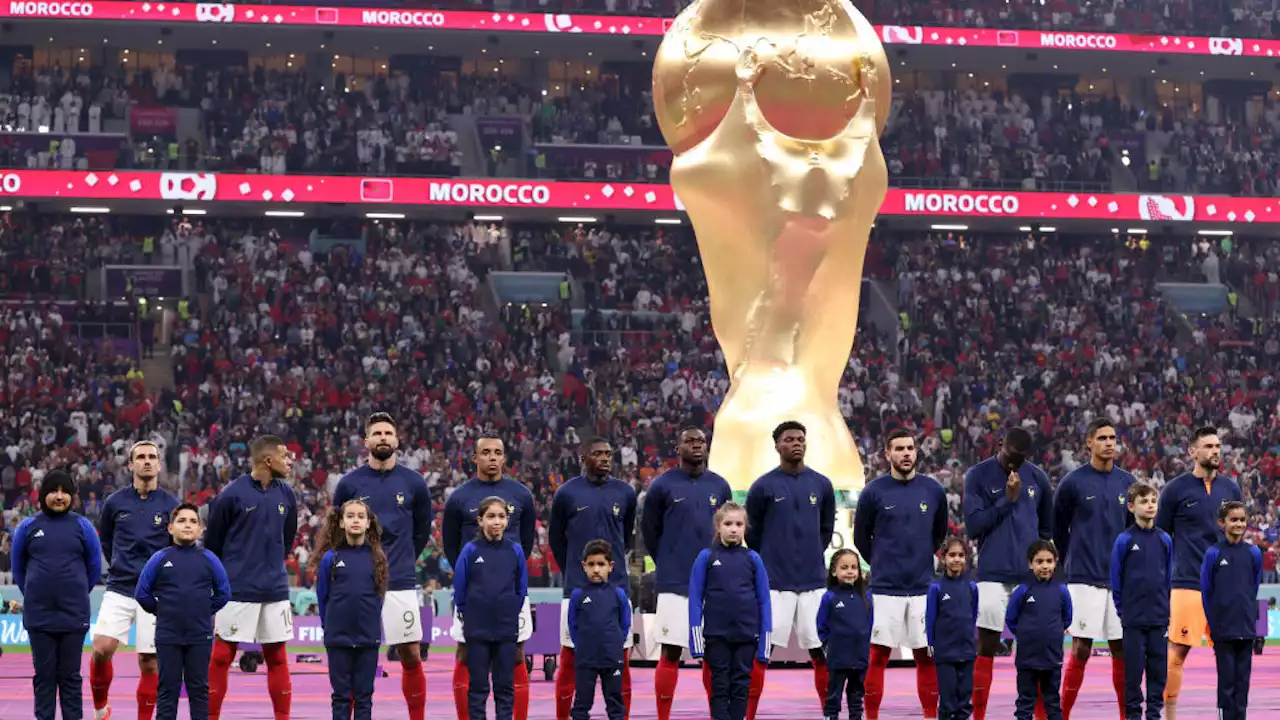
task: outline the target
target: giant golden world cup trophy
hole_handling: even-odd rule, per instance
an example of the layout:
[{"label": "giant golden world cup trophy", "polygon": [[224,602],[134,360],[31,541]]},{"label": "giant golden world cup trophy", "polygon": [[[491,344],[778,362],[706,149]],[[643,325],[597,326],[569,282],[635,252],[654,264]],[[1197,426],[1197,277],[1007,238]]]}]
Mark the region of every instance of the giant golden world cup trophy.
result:
[{"label": "giant golden world cup trophy", "polygon": [[654,102],[659,125],[674,154],[670,179],[694,226],[709,287],[712,324],[733,383],[717,415],[709,465],[740,491],[779,462],[769,434],[783,420],[796,419],[807,427],[808,465],[830,477],[838,492],[861,489],[865,478],[861,458],[837,403],[838,386],[848,362],[856,330],[863,265],[870,229],[887,191],[887,170],[878,142],[890,107],[891,81],[887,58],[872,25],[846,0],[698,0],[678,17],[662,42],[654,67]]}]

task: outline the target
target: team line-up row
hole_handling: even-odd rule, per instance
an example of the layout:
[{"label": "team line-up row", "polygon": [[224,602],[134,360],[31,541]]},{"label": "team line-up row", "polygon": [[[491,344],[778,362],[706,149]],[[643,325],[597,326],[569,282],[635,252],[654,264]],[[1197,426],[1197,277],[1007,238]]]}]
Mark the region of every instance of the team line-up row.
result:
[{"label": "team line-up row", "polygon": [[[1033,438],[1019,427],[1006,431],[997,455],[970,468],[963,483],[966,530],[979,551],[971,579],[966,539],[947,537],[947,501],[941,484],[917,472],[915,440],[905,430],[890,433],[883,448],[892,472],[868,483],[859,495],[852,548],[824,558],[835,528],[835,496],[829,479],[805,465],[806,428],[788,421],[772,431],[780,465],[753,482],[744,507],[733,502],[729,483],[706,467],[708,439],[700,429],[684,429],[676,445],[681,464],[655,479],[645,495],[640,532],[656,566],[661,655],[655,675],[658,718],[669,720],[684,649],[701,659],[713,719],[754,718],[771,649],[795,638],[810,654],[823,717],[835,718],[845,697],[852,717],[878,718],[890,651],[903,646],[913,649],[924,717],[985,719],[994,659],[1006,624],[1017,640],[1017,718],[1070,716],[1094,639],[1108,642],[1121,717],[1142,717],[1144,672],[1148,718],[1176,702],[1189,649],[1211,636],[1219,671],[1218,703],[1223,719],[1245,718],[1262,555],[1244,540],[1246,513],[1237,483],[1219,474],[1222,444],[1214,428],[1196,430],[1190,452],[1193,468],[1158,492],[1114,465],[1117,433],[1104,419],[1085,431],[1091,461],[1062,478],[1054,492],[1044,471],[1027,461]],[[40,483],[40,511],[15,530],[12,557],[33,654],[35,718],[81,718],[79,658],[90,617],[89,593],[108,561],[107,584],[95,631],[89,677],[97,719],[110,717],[111,656],[137,626],[139,717],[175,718],[184,681],[193,718],[219,717],[238,643],[261,643],[275,718],[289,718],[291,686],[284,645],[293,635],[285,559],[297,532],[296,500],[288,482],[294,458],[280,438],[262,435],[250,444],[251,472],[234,480],[202,511],[156,487],[162,464],[158,447],[144,440],[129,450],[133,483],[107,498],[98,528],[70,510],[76,489],[67,473],[52,471]],[[411,720],[424,719],[426,703],[414,561],[430,538],[433,511],[421,475],[396,463],[400,442],[393,417],[377,412],[365,422],[366,463],[340,479],[313,557],[336,717],[370,718],[380,642],[395,647],[403,668],[402,689]],[[452,685],[459,718],[483,718],[492,691],[498,718],[527,718],[529,695],[523,644],[532,634],[524,549],[534,545],[535,509],[530,490],[507,476],[502,439],[482,436],[473,447],[476,477],[452,492],[443,511],[444,550],[455,571],[453,637],[460,643]],[[630,710],[631,607],[627,560],[637,514],[636,490],[612,476],[613,447],[595,437],[581,445],[582,475],[564,483],[553,497],[547,542],[565,577],[556,701],[557,720],[588,719],[597,683],[602,686],[609,720],[621,720]],[[934,559],[942,552],[944,574],[935,579]],[[1074,639],[1064,667],[1063,633]]]}]

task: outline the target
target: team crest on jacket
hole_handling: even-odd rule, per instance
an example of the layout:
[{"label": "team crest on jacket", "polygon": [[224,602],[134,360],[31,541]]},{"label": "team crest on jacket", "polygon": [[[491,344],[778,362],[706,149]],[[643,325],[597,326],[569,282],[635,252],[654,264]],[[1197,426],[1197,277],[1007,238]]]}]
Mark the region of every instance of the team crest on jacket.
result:
[{"label": "team crest on jacket", "polygon": [[403,493],[397,493],[396,496],[397,505],[403,506],[405,497]]},{"label": "team crest on jacket", "polygon": [[618,504],[614,503],[612,507],[613,514],[617,517],[620,513],[620,508]]},{"label": "team crest on jacket", "polygon": [[809,497],[809,498],[811,505],[815,505],[816,507],[817,501],[817,496],[813,494],[812,493]]},{"label": "team crest on jacket", "polygon": [[507,505],[508,514],[509,516],[514,514],[515,512],[515,507],[512,503]]},{"label": "team crest on jacket", "polygon": [[163,519],[161,513],[155,513],[153,517],[153,521],[155,525],[159,526],[163,523]]},{"label": "team crest on jacket", "polygon": [[1121,505],[1125,505],[1125,498],[1123,494],[1122,494],[1118,496],[1118,500]]},{"label": "team crest on jacket", "polygon": [[277,506],[278,512],[281,516],[285,514],[285,505],[283,504],[278,504]]},{"label": "team crest on jacket", "polygon": [[1034,498],[1036,493],[1035,488],[1028,488],[1028,493],[1029,497]]},{"label": "team crest on jacket", "polygon": [[717,506],[717,497],[713,495],[712,494],[709,498],[710,506],[715,507]]},{"label": "team crest on jacket", "polygon": [[928,505],[926,502],[922,502],[918,505],[922,514],[927,513],[928,509]]}]

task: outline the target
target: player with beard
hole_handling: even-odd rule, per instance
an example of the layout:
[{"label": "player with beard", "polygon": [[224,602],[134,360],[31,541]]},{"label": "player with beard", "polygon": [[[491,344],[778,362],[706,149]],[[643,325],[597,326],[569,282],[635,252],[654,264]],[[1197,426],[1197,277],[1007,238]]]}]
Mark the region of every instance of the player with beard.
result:
[{"label": "player with beard", "polygon": [[[587,543],[606,539],[613,551],[613,567],[608,582],[630,594],[627,559],[634,533],[637,500],[635,491],[630,485],[611,476],[613,449],[608,439],[594,437],[586,440],[579,449],[583,474],[566,481],[556,492],[553,498],[548,533],[548,542],[556,562],[564,571],[564,595],[561,612],[561,652],[555,682],[557,720],[568,720],[575,693],[574,643],[569,622],[570,598],[575,590],[586,588],[589,584],[582,560]],[[622,670],[623,701],[629,716],[631,691],[631,678],[628,661],[624,658]],[[624,648],[632,647],[633,636],[629,634],[625,637]]]},{"label": "player with beard", "polygon": [[858,496],[853,537],[858,551],[871,564],[870,585],[874,611],[869,665],[865,681],[865,706],[867,720],[877,720],[884,689],[884,673],[894,647],[911,647],[916,665],[917,687],[925,718],[937,718],[938,701],[937,673],[929,649],[925,623],[929,590],[934,578],[934,559],[948,532],[948,511],[946,494],[936,479],[916,472],[917,451],[913,436],[904,429],[894,430],[886,437],[884,453],[892,472],[869,482]]},{"label": "player with beard", "polygon": [[1241,488],[1231,478],[1220,475],[1222,443],[1216,428],[1207,425],[1194,431],[1190,452],[1193,469],[1169,481],[1161,493],[1155,525],[1173,537],[1174,563],[1170,604],[1168,670],[1165,694],[1166,717],[1174,719],[1183,676],[1183,666],[1192,646],[1199,645],[1208,633],[1200,586],[1200,573],[1206,552],[1223,537],[1216,514],[1223,503],[1242,500]]},{"label": "player with beard", "polygon": [[1051,485],[1044,471],[1026,460],[1032,451],[1032,437],[1026,430],[1015,426],[1006,432],[997,456],[978,463],[967,471],[964,482],[963,509],[967,533],[978,543],[978,561],[976,577],[979,592],[978,655],[974,665],[973,718],[984,720],[990,692],[995,656],[1001,648],[1007,607],[1015,589],[1033,578],[1027,562],[1028,549],[1034,541],[1052,539],[1052,508]]},{"label": "player with beard", "polygon": [[288,480],[295,459],[281,438],[268,435],[255,438],[250,444],[252,473],[240,476],[227,485],[210,504],[204,546],[222,561],[232,585],[231,601],[215,616],[215,638],[209,668],[210,718],[218,720],[226,693],[230,667],[240,642],[259,643],[267,666],[267,685],[276,720],[289,720],[291,703],[291,682],[286,649],[287,642],[293,639],[292,610],[289,598],[289,581],[285,563],[297,533],[297,502]]},{"label": "player with beard", "polygon": [[[747,545],[757,551],[764,563],[769,578],[772,619],[772,639],[775,647],[786,647],[794,628],[799,646],[808,652],[814,665],[814,683],[821,705],[827,702],[828,674],[822,640],[818,633],[817,616],[827,585],[828,568],[824,556],[834,534],[836,504],[833,486],[828,478],[805,465],[806,428],[797,421],[787,421],[777,425],[772,434],[780,462],[779,467],[758,478],[749,489],[746,506],[748,516]],[[758,661],[753,668],[749,691],[747,717],[754,718],[763,688],[766,666]]]},{"label": "player with beard", "polygon": [[1068,632],[1072,639],[1072,650],[1064,667],[1061,694],[1063,720],[1069,720],[1082,683],[1085,669],[1095,640],[1107,641],[1110,650],[1112,677],[1122,715],[1125,707],[1125,678],[1124,633],[1111,590],[1111,561],[1116,540],[1129,524],[1128,489],[1136,480],[1131,474],[1115,466],[1117,435],[1112,423],[1107,418],[1097,418],[1086,427],[1086,446],[1090,453],[1090,462],[1070,472],[1059,481],[1054,500],[1054,543],[1063,558],[1065,580],[1072,599],[1073,620]]},{"label": "player with beard", "polygon": [[[732,491],[726,479],[707,469],[707,438],[699,428],[686,428],[681,433],[675,450],[681,463],[652,481],[645,496],[641,527],[646,549],[656,564],[657,611],[654,625],[660,634],[661,654],[654,678],[658,720],[669,720],[678,680],[680,659],[689,642],[689,584],[694,563],[700,552],[711,546],[715,530],[714,517],[719,507],[732,500]],[[710,695],[710,664],[703,662],[703,680]]]},{"label": "player with beard", "polygon": [[141,571],[152,555],[170,545],[169,518],[179,503],[177,498],[157,486],[162,463],[158,446],[149,440],[134,443],[130,450],[129,467],[133,475],[132,484],[110,495],[104,503],[99,522],[98,533],[109,568],[106,587],[98,614],[90,666],[90,681],[96,720],[110,718],[109,691],[113,676],[112,657],[122,642],[127,643],[130,627],[136,625],[136,648],[140,673],[136,692],[139,720],[151,720],[158,695],[158,669],[155,644],[156,618],[138,605],[134,593]]},{"label": "player with beard", "polygon": [[[504,442],[496,436],[484,435],[477,440],[472,454],[477,476],[454,490],[445,504],[442,522],[442,540],[445,557],[455,567],[463,546],[480,536],[478,515],[482,501],[490,497],[500,497],[507,505],[508,521],[505,537],[518,545],[527,553],[535,546],[535,538],[537,513],[532,494],[522,483],[504,476],[506,461]],[[533,625],[530,603],[526,595],[520,614],[517,631],[517,656],[514,668],[515,720],[527,720],[529,706],[529,676],[523,652],[524,644],[532,635]],[[468,720],[470,681],[463,621],[456,612],[450,633],[458,647],[453,675],[454,697],[458,720]]]},{"label": "player with beard", "polygon": [[382,527],[382,544],[387,557],[389,578],[381,616],[384,641],[395,648],[402,666],[402,692],[408,707],[410,720],[425,720],[426,684],[420,646],[423,636],[416,577],[416,561],[431,536],[432,512],[430,496],[424,479],[419,473],[397,463],[397,453],[400,446],[396,421],[386,412],[371,414],[365,424],[365,448],[370,453],[366,464],[344,475],[337,484],[332,499],[333,508],[341,508],[348,500],[359,499],[369,507]]}]

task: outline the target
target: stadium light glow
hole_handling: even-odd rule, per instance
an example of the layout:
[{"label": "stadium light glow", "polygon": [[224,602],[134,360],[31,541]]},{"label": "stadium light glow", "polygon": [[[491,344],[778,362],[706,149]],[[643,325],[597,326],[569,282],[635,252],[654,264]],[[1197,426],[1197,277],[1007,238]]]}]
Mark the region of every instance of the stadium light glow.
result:
[{"label": "stadium light glow", "polygon": [[1233,231],[1227,230],[1201,230],[1197,233],[1202,236],[1219,237],[1228,237],[1234,235]]},{"label": "stadium light glow", "polygon": [[668,225],[681,225],[681,220],[677,218],[658,218],[654,220],[655,224]]},{"label": "stadium light glow", "polygon": [[110,208],[105,207],[75,206],[69,208],[70,213],[83,214],[105,214],[111,212]]},{"label": "stadium light glow", "polygon": [[597,222],[597,218],[588,216],[562,216],[557,218],[558,221],[564,223],[593,223]]},{"label": "stadium light glow", "polygon": [[[1057,228],[1053,226],[1042,226],[1039,230],[1040,232],[1049,233],[1053,233],[1057,231]],[[1017,229],[1021,232],[1032,232],[1033,228],[1030,226],[1021,226]]]},{"label": "stadium light glow", "polygon": [[931,230],[946,231],[965,231],[969,229],[969,226],[961,224],[934,224],[930,226]]},{"label": "stadium light glow", "polygon": [[403,213],[394,213],[370,212],[364,216],[368,219],[378,219],[397,220],[401,220],[406,217]]},{"label": "stadium light glow", "polygon": [[301,211],[267,211],[263,214],[268,217],[291,218],[299,218],[305,216],[305,212]]},{"label": "stadium light glow", "polygon": [[[208,214],[208,211],[204,209],[184,209],[181,215],[198,216],[203,216]],[[167,210],[167,214],[171,215],[176,214],[172,208]]]},{"label": "stadium light glow", "polygon": [[475,215],[473,219],[479,222],[500,222],[504,220],[503,215]]},{"label": "stadium light glow", "polygon": [[1128,228],[1125,233],[1136,235],[1144,235],[1148,233],[1148,230],[1144,228]]}]

